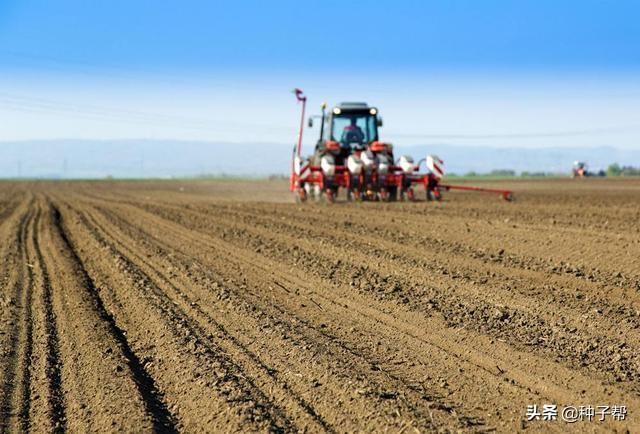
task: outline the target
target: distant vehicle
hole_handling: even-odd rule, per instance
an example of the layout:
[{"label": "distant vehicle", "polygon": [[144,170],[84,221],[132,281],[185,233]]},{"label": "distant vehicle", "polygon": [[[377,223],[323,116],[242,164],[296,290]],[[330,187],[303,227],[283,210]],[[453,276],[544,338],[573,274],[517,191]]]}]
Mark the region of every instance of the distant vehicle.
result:
[{"label": "distant vehicle", "polygon": [[588,167],[586,163],[585,162],[575,161],[573,165],[572,174],[574,179],[575,178],[583,178],[589,176]]},{"label": "distant vehicle", "polygon": [[587,163],[579,161],[575,161],[573,165],[572,174],[572,178],[581,178],[597,176],[598,177],[603,177],[607,174],[602,170],[595,172],[589,171]]}]

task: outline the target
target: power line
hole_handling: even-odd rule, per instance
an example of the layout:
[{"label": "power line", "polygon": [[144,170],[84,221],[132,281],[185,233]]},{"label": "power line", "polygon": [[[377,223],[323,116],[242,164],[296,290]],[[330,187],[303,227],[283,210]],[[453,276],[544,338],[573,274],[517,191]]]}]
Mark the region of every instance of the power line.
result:
[{"label": "power line", "polygon": [[618,126],[576,130],[557,131],[535,132],[513,133],[464,134],[446,133],[427,134],[421,133],[390,133],[391,136],[400,138],[425,139],[499,139],[522,138],[544,138],[565,137],[586,136],[634,131],[640,129],[640,125],[627,125],[623,126]]},{"label": "power line", "polygon": [[186,117],[111,107],[71,103],[0,92],[0,105],[13,109],[35,113],[60,114],[66,114],[78,117],[138,124],[142,123],[163,126],[169,126],[181,128],[214,131],[218,132],[222,129],[241,131],[249,129],[277,132],[291,131],[291,127],[285,126],[269,125],[254,123]]},{"label": "power line", "polygon": [[[34,70],[39,72],[46,68],[50,70],[93,77],[101,77],[139,81],[143,75],[153,77],[155,82],[171,85],[193,86],[194,79],[199,80],[198,89],[212,88],[230,90],[242,90],[256,93],[256,88],[238,84],[237,78],[234,82],[213,81],[210,74],[195,73],[191,70],[184,74],[173,74],[162,71],[147,69],[138,69],[98,63],[82,60],[14,51],[0,51],[0,53],[17,60],[18,67]],[[72,71],[65,66],[74,67]],[[261,82],[262,89],[266,83]]]},{"label": "power line", "polygon": [[[131,72],[131,68],[124,68],[113,65],[100,64],[83,60],[64,58],[52,56],[13,51],[4,51],[3,54],[7,55],[18,61],[21,67],[34,68],[41,70],[43,64],[55,70],[62,70],[69,72],[68,68],[64,68],[65,65],[73,66],[74,70],[71,72],[93,75],[97,74],[120,78],[136,79],[140,77]],[[34,62],[40,66],[37,67],[24,62]],[[170,79],[181,78],[171,76]]]},{"label": "power line", "polygon": [[[244,132],[248,129],[287,133],[291,132],[291,126],[268,125],[255,123],[195,118],[154,113],[118,108],[55,101],[4,93],[0,93],[0,105],[16,110],[32,113],[67,114],[79,117],[123,123],[152,125],[185,129],[219,132],[223,129]],[[640,125],[627,125],[576,130],[511,133],[474,133],[470,134],[450,133],[389,133],[390,137],[399,138],[435,140],[439,139],[475,140],[508,139],[549,138],[589,136],[640,130]],[[91,75],[99,75],[139,80],[141,77],[131,72],[131,68],[124,68],[112,65],[99,64],[81,60],[12,51],[5,51],[4,54],[20,59],[38,62],[60,70],[66,65],[84,68],[84,73]],[[184,80],[184,76],[153,72],[154,77],[174,84],[178,82],[193,84]],[[220,86],[256,91],[255,89],[228,83],[219,83]],[[150,71],[139,71],[146,73]]]}]

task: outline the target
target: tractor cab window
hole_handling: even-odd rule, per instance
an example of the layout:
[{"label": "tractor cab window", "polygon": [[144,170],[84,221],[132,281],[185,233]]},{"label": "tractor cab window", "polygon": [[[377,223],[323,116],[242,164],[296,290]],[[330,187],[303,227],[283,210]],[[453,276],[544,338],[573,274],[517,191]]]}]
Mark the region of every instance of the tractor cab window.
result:
[{"label": "tractor cab window", "polygon": [[334,115],[333,120],[333,127],[331,133],[332,139],[341,143],[342,147],[355,147],[365,145],[377,139],[377,131],[376,118],[368,113],[366,114],[351,114],[346,113],[339,115]]}]

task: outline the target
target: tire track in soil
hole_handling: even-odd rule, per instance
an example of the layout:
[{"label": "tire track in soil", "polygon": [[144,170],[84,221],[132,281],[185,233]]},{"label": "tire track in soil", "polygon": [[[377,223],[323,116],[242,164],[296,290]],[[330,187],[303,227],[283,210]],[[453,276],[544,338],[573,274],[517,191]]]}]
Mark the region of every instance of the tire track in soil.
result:
[{"label": "tire track in soil", "polygon": [[158,390],[153,379],[145,369],[140,360],[130,347],[125,334],[118,326],[113,317],[106,309],[93,281],[86,271],[82,262],[69,238],[65,229],[59,209],[52,204],[53,216],[53,223],[61,238],[65,247],[70,253],[72,258],[78,266],[78,274],[84,286],[94,302],[98,315],[107,325],[111,334],[122,351],[144,404],[146,410],[152,417],[153,427],[156,432],[173,433],[177,431],[173,417],[162,400],[162,396]]},{"label": "tire track in soil", "polygon": [[[26,282],[22,282],[22,290],[24,293],[21,302],[24,311],[23,329],[23,337],[19,340],[23,343],[23,353],[21,360],[20,376],[16,376],[21,387],[20,392],[14,399],[19,401],[19,409],[20,429],[25,432],[29,430],[29,426],[31,403],[31,361],[33,350],[33,329],[32,304],[34,277],[30,258],[27,251],[27,241],[28,233],[26,227],[21,236],[21,240],[20,244],[22,253],[22,259],[26,265],[27,277]],[[35,233],[38,216],[34,221],[32,214],[28,223],[31,234]]]},{"label": "tire track in soil", "polygon": [[0,255],[2,262],[0,275],[5,276],[10,268],[12,277],[2,278],[5,288],[2,295],[9,300],[15,314],[13,319],[9,318],[14,330],[5,334],[8,341],[2,342],[2,347],[10,352],[14,359],[1,361],[3,380],[3,392],[0,396],[3,410],[1,427],[3,431],[24,432],[39,429],[54,432],[54,426],[48,423],[49,416],[40,417],[48,403],[39,384],[46,381],[46,373],[42,370],[38,370],[38,361],[44,353],[40,340],[42,324],[40,320],[41,289],[38,262],[34,252],[33,244],[37,234],[40,211],[32,194],[28,194],[11,218],[0,223],[3,241]]},{"label": "tire track in soil", "polygon": [[[14,310],[17,317],[10,320],[13,325],[8,335],[10,346],[7,364],[3,366],[5,378],[0,399],[0,426],[4,429],[25,431],[28,427],[30,399],[29,395],[30,373],[29,361],[32,349],[31,320],[32,274],[27,265],[26,251],[25,247],[27,235],[33,221],[33,212],[30,201],[25,215],[20,219],[11,248],[15,253],[18,266],[15,275],[15,280],[9,284],[13,288],[8,295],[11,300],[15,300]],[[10,259],[5,256],[4,261]]]},{"label": "tire track in soil", "polygon": [[45,263],[40,245],[39,233],[41,233],[41,217],[42,211],[40,210],[37,217],[35,226],[36,230],[33,237],[33,244],[35,256],[37,260],[42,280],[42,300],[44,308],[44,332],[46,337],[45,374],[47,380],[49,405],[50,405],[49,414],[51,426],[53,431],[59,433],[66,432],[66,419],[64,398],[62,388],[62,377],[61,372],[62,360],[60,356],[60,346],[57,327],[57,320],[56,315],[53,310],[52,295],[52,290],[50,281],[49,272]]},{"label": "tire track in soil", "polygon": [[[309,402],[293,391],[286,382],[278,375],[276,370],[264,364],[256,354],[252,352],[234,336],[216,319],[210,314],[206,312],[190,299],[180,288],[164,275],[158,271],[158,268],[146,261],[144,257],[124,243],[120,244],[126,249],[126,254],[116,246],[113,242],[122,242],[113,233],[108,231],[102,226],[85,214],[80,214],[80,219],[89,229],[95,239],[110,250],[116,257],[125,258],[136,277],[154,284],[160,292],[164,288],[169,288],[169,291],[163,291],[163,294],[174,293],[181,304],[183,314],[190,322],[192,317],[198,322],[198,328],[211,329],[234,345],[236,350],[242,353],[268,377],[271,377],[274,384],[263,385],[262,388],[271,387],[281,387],[285,394],[292,396],[297,405],[305,412],[324,430],[328,432],[334,431],[330,424],[315,411]],[[148,271],[143,271],[138,264]]]},{"label": "tire track in soil", "polygon": [[[245,412],[246,422],[253,420],[260,426],[266,422],[269,431],[293,431],[291,423],[275,403],[270,402],[250,380],[244,376],[234,361],[229,358],[221,347],[209,338],[210,334],[206,332],[187,315],[182,310],[176,302],[168,299],[164,290],[154,285],[153,280],[128,259],[126,254],[119,252],[94,230],[92,234],[98,242],[110,249],[121,266],[118,274],[129,276],[123,281],[129,287],[140,288],[139,282],[145,282],[145,293],[150,290],[154,294],[138,300],[149,303],[161,312],[162,322],[175,329],[175,335],[186,336],[186,341],[181,344],[188,348],[194,348],[193,355],[200,358],[207,356],[199,362],[202,367],[212,367],[208,372],[195,372],[195,376],[190,380],[197,384],[204,384],[202,378],[213,372],[223,370],[224,374],[217,374],[216,378],[209,379],[205,382],[219,390],[209,389],[210,393],[228,395],[228,390],[244,394],[244,396],[235,396],[229,395],[225,402],[232,407],[238,406],[240,413]],[[173,397],[173,406],[189,405],[191,398],[184,394],[190,391],[184,391]],[[84,223],[88,229],[92,227],[85,218]],[[189,419],[189,407],[184,417]],[[252,401],[255,405],[247,407]],[[212,361],[218,368],[213,368]],[[195,422],[192,416],[190,423]],[[171,366],[166,367],[171,370]]]},{"label": "tire track in soil", "polygon": [[34,241],[34,250],[39,260],[42,280],[43,315],[46,353],[46,360],[39,362],[48,382],[47,391],[50,408],[43,416],[48,414],[56,431],[94,431],[98,429],[120,430],[129,429],[144,431],[152,430],[153,424],[152,416],[145,412],[143,400],[137,390],[136,381],[128,368],[125,357],[117,341],[111,333],[107,322],[100,317],[97,307],[82,278],[81,265],[74,261],[72,253],[64,241],[56,216],[56,208],[45,194],[40,198],[41,216],[38,236]]}]

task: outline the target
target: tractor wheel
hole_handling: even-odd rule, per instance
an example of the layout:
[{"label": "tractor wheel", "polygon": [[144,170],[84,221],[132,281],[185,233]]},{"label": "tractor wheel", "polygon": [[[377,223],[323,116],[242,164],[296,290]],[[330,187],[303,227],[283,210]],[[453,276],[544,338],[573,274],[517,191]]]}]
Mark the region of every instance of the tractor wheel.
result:
[{"label": "tractor wheel", "polygon": [[306,190],[303,188],[298,188],[294,195],[296,203],[302,203],[306,202],[308,198]]},{"label": "tractor wheel", "polygon": [[413,188],[408,188],[406,192],[406,196],[407,200],[412,202],[415,201],[415,194]]},{"label": "tractor wheel", "polygon": [[398,188],[397,186],[393,186],[388,188],[388,200],[386,201],[393,202],[397,201],[398,197]]},{"label": "tractor wheel", "polygon": [[308,196],[308,198],[313,200],[315,202],[320,202],[321,200],[322,193],[321,189],[319,185],[311,185],[308,191],[307,190]]},{"label": "tractor wheel", "polygon": [[347,201],[361,201],[362,199],[362,194],[359,189],[350,189],[348,190],[347,191]]},{"label": "tractor wheel", "polygon": [[414,201],[415,199],[415,195],[413,190],[414,189],[410,187],[405,189],[404,188],[400,190],[399,196],[399,200],[402,201]]},{"label": "tractor wheel", "polygon": [[379,191],[378,196],[380,201],[387,202],[390,200],[390,195],[386,188],[383,188]]},{"label": "tractor wheel", "polygon": [[434,190],[432,189],[427,189],[426,193],[426,197],[427,201],[431,201],[436,200],[436,196]]},{"label": "tractor wheel", "polygon": [[327,202],[330,203],[334,203],[335,201],[335,194],[333,190],[331,189],[327,189],[325,193],[325,197]]}]

